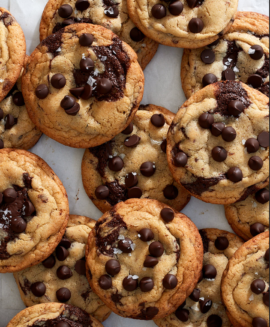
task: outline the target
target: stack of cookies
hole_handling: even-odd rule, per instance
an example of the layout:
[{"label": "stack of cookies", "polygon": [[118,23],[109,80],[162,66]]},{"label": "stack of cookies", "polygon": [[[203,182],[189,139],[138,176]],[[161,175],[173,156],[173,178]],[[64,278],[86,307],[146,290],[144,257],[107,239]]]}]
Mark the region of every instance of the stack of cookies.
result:
[{"label": "stack of cookies", "polygon": [[[23,301],[27,307],[11,320],[7,327],[100,327],[112,312],[122,317],[140,320],[153,320],[159,327],[269,327],[269,59],[269,17],[251,12],[237,12],[238,0],[219,0],[218,7],[213,0],[178,0],[174,1],[124,0],[117,2],[110,0],[49,0],[43,12],[40,27],[40,43],[31,55],[27,57],[24,34],[13,16],[5,8],[0,8],[1,61],[0,90],[0,273],[13,273]],[[53,170],[39,157],[27,151],[37,143],[43,133],[65,146],[85,149],[82,164],[82,179],[86,193],[103,215],[97,222],[85,216],[69,214],[69,204],[65,188]],[[160,44],[184,49],[181,76],[184,93],[188,99],[180,108],[176,115],[167,109],[152,104],[142,105],[145,81],[143,71],[154,56]],[[226,217],[235,234],[212,228],[198,229],[188,217],[180,212],[189,203],[191,196],[208,203],[224,205]]]}]

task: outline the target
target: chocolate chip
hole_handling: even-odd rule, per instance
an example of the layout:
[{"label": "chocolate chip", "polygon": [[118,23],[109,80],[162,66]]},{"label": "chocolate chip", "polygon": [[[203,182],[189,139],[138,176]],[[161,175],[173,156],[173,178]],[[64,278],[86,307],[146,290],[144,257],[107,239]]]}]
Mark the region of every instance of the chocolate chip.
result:
[{"label": "chocolate chip", "polygon": [[254,45],[250,47],[251,50],[255,50],[255,52],[251,54],[249,54],[251,58],[255,60],[259,60],[263,57],[264,53],[263,48],[259,45]]},{"label": "chocolate chip", "polygon": [[256,294],[258,295],[259,294],[263,293],[265,289],[265,283],[264,281],[260,279],[258,279],[254,280],[251,284],[251,291]]},{"label": "chocolate chip", "polygon": [[[80,69],[85,72],[92,72],[94,69],[94,61],[90,58],[83,58],[82,60],[81,58],[80,65]],[[106,92],[107,93],[110,91]]]},{"label": "chocolate chip", "polygon": [[165,208],[161,210],[161,216],[163,220],[167,223],[169,223],[174,220],[175,215],[173,210],[169,208]]},{"label": "chocolate chip", "polygon": [[17,92],[13,95],[12,100],[13,98],[13,103],[17,106],[24,106],[25,104],[24,99],[22,93],[23,92]]},{"label": "chocolate chip", "polygon": [[118,243],[118,248],[124,253],[131,253],[133,251],[132,248],[133,243],[131,239],[127,238],[123,239],[125,240],[120,240]]},{"label": "chocolate chip", "polygon": [[220,316],[216,315],[210,315],[207,319],[207,327],[221,327],[222,325],[222,318]]},{"label": "chocolate chip", "polygon": [[267,327],[268,325],[266,320],[260,317],[255,317],[254,319],[253,317],[252,326],[255,327]]},{"label": "chocolate chip", "polygon": [[214,160],[218,162],[222,162],[226,160],[227,156],[227,151],[222,147],[216,146],[218,147],[213,148],[212,151],[212,156]]},{"label": "chocolate chip", "polygon": [[253,156],[249,159],[248,163],[249,167],[253,170],[256,171],[260,170],[263,166],[263,161],[260,157],[256,156]]},{"label": "chocolate chip", "polygon": [[35,93],[38,98],[40,99],[44,99],[48,96],[49,92],[48,86],[46,84],[42,84],[40,85],[36,88],[36,89]]},{"label": "chocolate chip", "polygon": [[105,15],[111,18],[117,18],[119,14],[119,10],[117,6],[111,6],[104,10]]},{"label": "chocolate chip", "polygon": [[215,55],[214,51],[213,51],[209,49],[206,49],[202,51],[201,55],[201,59],[203,63],[208,64],[212,64],[215,60]]},{"label": "chocolate chip", "polygon": [[137,146],[139,143],[141,139],[140,137],[136,135],[132,135],[132,136],[126,139],[124,143],[125,146],[128,147],[132,147],[132,148]]},{"label": "chocolate chip", "polygon": [[3,191],[3,193],[4,201],[8,204],[13,203],[17,197],[17,193],[13,188],[9,188]]},{"label": "chocolate chip", "polygon": [[0,149],[3,149],[4,147],[4,143],[2,139],[0,139]]},{"label": "chocolate chip", "polygon": [[91,34],[87,33],[83,33],[79,38],[79,42],[81,46],[87,46],[85,47],[91,46],[94,40],[94,36]]},{"label": "chocolate chip", "polygon": [[225,127],[222,131],[222,137],[224,141],[229,142],[233,142],[231,141],[235,140],[236,136],[236,132],[234,128],[230,126]]},{"label": "chocolate chip", "polygon": [[137,173],[128,173],[130,174],[126,175],[125,180],[125,185],[127,188],[131,188],[137,185],[138,184],[138,180]]},{"label": "chocolate chip", "polygon": [[62,18],[66,18],[70,17],[73,12],[73,8],[70,5],[66,4],[64,5],[63,5],[59,8],[58,13],[58,15]]},{"label": "chocolate chip", "polygon": [[263,81],[261,76],[257,74],[253,74],[250,76],[249,77],[247,81],[247,84],[251,85],[254,88],[258,88],[262,85]]},{"label": "chocolate chip", "polygon": [[192,18],[189,23],[188,25],[190,32],[195,33],[199,33],[203,30],[204,26],[204,25],[203,21],[199,18]]},{"label": "chocolate chip", "polygon": [[19,233],[23,233],[26,230],[27,224],[23,218],[19,217],[13,217],[11,221],[11,227],[12,231],[19,234]]},{"label": "chocolate chip", "polygon": [[67,322],[61,321],[57,323],[56,327],[70,327],[70,326]]},{"label": "chocolate chip", "polygon": [[167,140],[166,139],[162,141],[161,146],[161,150],[165,153],[166,153],[167,147]]},{"label": "chocolate chip", "polygon": [[107,198],[108,197],[110,192],[109,193],[109,188],[106,186],[100,185],[102,186],[98,186],[95,191],[95,196],[96,194],[97,199],[103,200]]},{"label": "chocolate chip", "polygon": [[269,262],[269,249],[267,249],[264,257],[265,261]]},{"label": "chocolate chip", "polygon": [[75,103],[75,99],[74,98],[69,96],[65,96],[63,100],[61,102],[61,107],[66,110],[67,110],[73,107]]},{"label": "chocolate chip", "polygon": [[136,279],[131,278],[133,277],[126,277],[123,281],[123,286],[126,291],[131,292],[135,291],[138,287],[138,280]]},{"label": "chocolate chip", "polygon": [[81,259],[82,260],[78,260],[75,265],[75,271],[80,275],[86,275],[86,265],[85,261]]},{"label": "chocolate chip", "polygon": [[148,307],[144,312],[145,316],[147,320],[151,320],[159,313],[159,309],[155,307]]},{"label": "chocolate chip", "polygon": [[241,101],[237,100],[234,100],[230,101],[230,102],[228,106],[228,110],[229,114],[234,116],[235,117],[239,117],[242,112],[244,111],[245,107],[243,103]]},{"label": "chocolate chip", "polygon": [[176,277],[177,276],[175,276],[171,274],[167,274],[164,278],[163,280],[163,284],[164,288],[170,290],[175,289],[178,283],[178,281]]},{"label": "chocolate chip", "polygon": [[164,249],[163,245],[159,242],[154,242],[150,244],[149,249],[150,254],[155,257],[161,257],[164,253]]},{"label": "chocolate chip", "polygon": [[65,249],[69,249],[71,246],[71,241],[68,239],[64,237],[64,239],[63,237],[59,244],[59,246],[61,246],[65,248]]},{"label": "chocolate chip", "polygon": [[190,296],[189,296],[192,301],[197,302],[199,301],[200,295],[200,289],[194,289]]},{"label": "chocolate chip", "polygon": [[31,285],[31,291],[34,295],[34,296],[38,297],[42,297],[46,292],[46,287],[44,283],[40,282],[37,282]]},{"label": "chocolate chip", "polygon": [[152,7],[152,16],[157,19],[161,19],[165,17],[166,15],[166,10],[165,6],[164,6],[161,4],[157,4]]},{"label": "chocolate chip", "polygon": [[265,148],[269,147],[269,132],[264,131],[262,132],[258,135],[258,138],[257,138],[261,147],[265,147]]},{"label": "chocolate chip", "polygon": [[90,4],[88,0],[77,0],[75,5],[77,10],[82,11],[83,11],[89,8]]},{"label": "chocolate chip", "polygon": [[124,166],[124,163],[122,159],[118,156],[115,157],[110,159],[108,165],[110,170],[115,171],[113,172],[117,172],[121,171]]},{"label": "chocolate chip", "polygon": [[153,240],[154,238],[154,234],[150,229],[146,228],[145,228],[141,230],[140,230],[138,234],[140,235],[140,239],[144,242],[148,242]]},{"label": "chocolate chip", "polygon": [[208,86],[208,85],[216,83],[218,81],[217,77],[213,74],[211,73],[209,73],[205,75],[204,76],[202,80],[202,83],[204,87]]},{"label": "chocolate chip", "polygon": [[242,181],[243,177],[243,173],[242,173],[241,169],[240,169],[237,167],[233,167],[229,169],[227,173],[227,176],[229,180],[235,183]]},{"label": "chocolate chip", "polygon": [[213,123],[211,127],[211,131],[212,135],[217,137],[221,135],[224,128],[225,128],[225,124],[221,122],[216,122],[218,123]]},{"label": "chocolate chip", "polygon": [[180,152],[176,154],[174,158],[174,166],[179,167],[185,167],[188,161],[188,159],[187,155],[183,152]]},{"label": "chocolate chip", "polygon": [[264,204],[268,202],[269,202],[269,190],[267,189],[263,189],[259,191],[255,194],[256,201],[257,200],[259,203]]},{"label": "chocolate chip", "polygon": [[129,199],[134,198],[141,198],[142,194],[142,190],[138,187],[132,187],[134,188],[130,188],[128,191],[128,197]]},{"label": "chocolate chip", "polygon": [[149,268],[154,268],[159,262],[157,258],[149,256],[147,256],[144,262],[144,267]]},{"label": "chocolate chip", "polygon": [[209,264],[208,264],[203,267],[203,274],[204,278],[209,279],[215,279],[217,275],[217,271],[215,267],[213,265]]},{"label": "chocolate chip", "polygon": [[140,288],[142,292],[150,292],[154,287],[154,283],[152,279],[148,277],[143,278],[140,282]]},{"label": "chocolate chip", "polygon": [[250,138],[246,141],[245,146],[247,148],[247,152],[250,153],[254,153],[258,151],[260,146],[258,140],[257,140],[254,138]]},{"label": "chocolate chip", "polygon": [[199,301],[200,307],[200,309],[203,314],[207,313],[211,308],[212,306],[212,301],[208,299],[204,299],[206,300],[201,300]]},{"label": "chocolate chip", "polygon": [[80,111],[80,107],[79,103],[75,103],[74,106],[69,109],[67,109],[66,108],[65,113],[69,115],[74,116]]},{"label": "chocolate chip", "polygon": [[215,241],[215,246],[218,250],[223,251],[227,249],[229,245],[229,241],[228,241],[227,237],[221,236],[222,237],[217,237],[217,239]]},{"label": "chocolate chip", "polygon": [[71,293],[69,289],[63,287],[58,290],[57,289],[56,296],[59,302],[65,303],[65,302],[69,301],[69,300],[71,297]]},{"label": "chocolate chip", "polygon": [[66,266],[60,266],[57,270],[56,274],[59,279],[64,280],[71,278],[73,275],[70,268]]},{"label": "chocolate chip", "polygon": [[142,175],[146,177],[150,177],[153,176],[156,170],[156,166],[151,162],[145,162],[141,165],[140,170]]},{"label": "chocolate chip", "polygon": [[109,275],[114,276],[115,276],[119,273],[121,269],[121,265],[120,265],[119,261],[115,260],[116,259],[112,259],[108,261],[107,262],[105,266],[106,271]]},{"label": "chocolate chip", "polygon": [[134,42],[138,42],[142,41],[145,37],[145,35],[136,27],[135,27],[131,29],[130,33],[130,37]]},{"label": "chocolate chip", "polygon": [[265,305],[269,307],[269,290],[267,293],[266,291],[263,295],[263,301]]},{"label": "chocolate chip", "polygon": [[55,74],[51,79],[51,83],[54,88],[58,89],[62,89],[66,84],[66,78],[61,74]]},{"label": "chocolate chip", "polygon": [[172,200],[176,199],[179,193],[178,188],[173,185],[167,185],[163,191],[163,194],[166,199]]},{"label": "chocolate chip", "polygon": [[178,308],[175,313],[176,317],[181,321],[183,322],[187,322],[189,318],[189,311],[187,309],[179,308]]},{"label": "chocolate chip", "polygon": [[62,24],[64,27],[74,24],[74,19],[70,18],[71,19],[67,19],[62,22]]},{"label": "chocolate chip", "polygon": [[92,87],[88,84],[86,84],[81,95],[81,97],[83,100],[87,100],[91,98],[92,94]]},{"label": "chocolate chip", "polygon": [[97,89],[96,87],[97,92],[101,94],[105,94],[109,93],[112,89],[113,84],[112,83],[109,79],[105,78],[102,78],[98,80],[97,85]]},{"label": "chocolate chip", "polygon": [[188,6],[192,9],[196,7],[199,0],[187,0],[187,2]]},{"label": "chocolate chip", "polygon": [[17,122],[17,120],[12,114],[8,114],[6,117],[5,128],[7,130],[11,129]]},{"label": "chocolate chip", "polygon": [[49,269],[54,267],[56,262],[55,257],[52,255],[51,255],[46,259],[42,262],[42,263],[45,268]]},{"label": "chocolate chip", "polygon": [[151,118],[151,122],[154,126],[159,128],[164,126],[165,124],[165,119],[163,115],[161,114],[154,114]]},{"label": "chocolate chip", "polygon": [[122,134],[127,135],[131,134],[133,131],[133,126],[134,128],[132,121],[127,127],[126,129],[122,131]]},{"label": "chocolate chip", "polygon": [[30,216],[35,212],[35,208],[33,204],[30,202],[32,201],[26,200],[24,204],[25,208],[24,211],[24,215],[28,217],[29,216]]},{"label": "chocolate chip", "polygon": [[264,225],[260,223],[255,223],[251,225],[250,228],[250,232],[252,236],[256,236],[264,232],[265,230]]},{"label": "chocolate chip", "polygon": [[182,12],[184,7],[181,1],[176,1],[172,2],[169,6],[169,11],[172,15],[177,16],[179,16]]},{"label": "chocolate chip", "polygon": [[104,275],[100,277],[99,281],[99,285],[101,289],[106,290],[110,289],[112,286],[112,281],[111,277],[107,275]]},{"label": "chocolate chip", "polygon": [[1,121],[4,117],[4,113],[2,109],[0,107],[0,119]]},{"label": "chocolate chip", "polygon": [[211,128],[212,124],[214,123],[214,119],[213,115],[210,114],[206,112],[202,114],[201,114],[198,121],[199,121],[199,124],[202,128],[207,129]]},{"label": "chocolate chip", "polygon": [[74,88],[69,90],[69,92],[77,98],[80,98],[82,94],[84,91],[84,87],[77,87],[79,88]]},{"label": "chocolate chip", "polygon": [[69,251],[63,247],[62,246],[58,246],[56,249],[56,256],[59,261],[63,261],[68,257],[69,253]]},{"label": "chocolate chip", "polygon": [[227,68],[226,70],[222,72],[222,79],[225,80],[235,80],[235,73],[231,68]]}]

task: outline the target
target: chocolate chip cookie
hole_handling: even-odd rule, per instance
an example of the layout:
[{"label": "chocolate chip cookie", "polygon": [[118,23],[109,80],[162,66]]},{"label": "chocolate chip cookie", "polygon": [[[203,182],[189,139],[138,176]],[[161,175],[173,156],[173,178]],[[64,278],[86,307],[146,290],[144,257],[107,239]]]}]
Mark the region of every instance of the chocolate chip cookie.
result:
[{"label": "chocolate chip cookie", "polygon": [[166,138],[169,127],[175,116],[174,114],[164,108],[153,105],[141,105],[134,118],[133,122],[120,134],[111,141],[98,147],[86,149],[82,164],[82,176],[85,189],[89,197],[102,212],[106,212],[119,202],[124,201],[130,198],[152,198],[167,204],[172,207],[177,211],[181,211],[189,201],[190,197],[189,193],[175,182],[168,167],[166,155]]},{"label": "chocolate chip cookie", "polygon": [[233,230],[241,237],[246,240],[248,240],[253,237],[259,234],[264,232],[269,229],[269,187],[262,189],[253,194],[249,195],[244,201],[240,201],[230,205],[225,205],[225,211],[226,217]]},{"label": "chocolate chip cookie", "polygon": [[35,155],[24,150],[6,149],[0,150],[0,262],[0,272],[2,273],[19,271],[26,268],[40,263],[52,253],[64,234],[68,220],[69,206],[66,192],[61,182],[52,170],[42,159]]},{"label": "chocolate chip cookie", "polygon": [[155,200],[143,199],[130,199],[117,205],[101,217],[89,236],[88,245],[87,264],[89,268],[87,274],[91,287],[101,298],[107,306],[120,316],[143,320],[148,320],[162,318],[175,311],[179,305],[184,302],[186,295],[191,293],[199,278],[202,266],[203,254],[203,245],[198,230],[191,220],[184,215]]},{"label": "chocolate chip cookie", "polygon": [[223,276],[221,288],[223,301],[227,309],[227,313],[233,326],[240,327],[265,327],[269,326],[269,232],[265,232],[251,239],[239,248],[229,262]]},{"label": "chocolate chip cookie", "polygon": [[244,242],[234,234],[224,231],[216,229],[204,229],[199,231],[202,237],[204,248],[204,258],[203,269],[198,284],[183,304],[172,314],[166,318],[155,320],[155,323],[160,327],[179,327],[186,326],[193,327],[197,326],[218,327],[232,327],[224,306],[222,303],[220,291],[221,279],[228,262],[235,252]]},{"label": "chocolate chip cookie", "polygon": [[158,48],[158,43],[144,35],[134,24],[128,16],[127,5],[126,0],[117,1],[109,0],[100,0],[93,2],[87,0],[83,1],[77,0],[49,0],[44,10],[40,26],[40,37],[41,41],[53,33],[57,32],[62,28],[75,23],[87,23],[100,25],[111,30],[121,38],[125,42],[131,46],[138,55],[138,60],[143,70],[154,56]]},{"label": "chocolate chip cookie", "polygon": [[46,304],[41,304],[33,306],[22,311],[15,316],[9,323],[6,327],[38,327],[42,326],[47,327],[55,326],[60,327],[66,327],[70,326],[75,327],[79,326],[82,327],[102,327],[102,324],[93,317],[88,314],[84,311],[76,307],[70,305],[57,303],[48,303]]},{"label": "chocolate chip cookie", "polygon": [[66,231],[64,236],[54,252],[40,264],[36,266],[28,268],[14,274],[22,299],[26,306],[32,306],[36,304],[51,302],[60,302],[75,305],[93,316],[100,321],[105,321],[111,312],[91,289],[86,278],[85,248],[89,234],[94,227],[96,222],[88,217],[70,215]]},{"label": "chocolate chip cookie", "polygon": [[20,26],[10,12],[4,8],[0,7],[0,31],[1,39],[0,66],[0,101],[2,101],[12,88],[18,79],[20,75],[24,63],[26,52],[26,44],[24,34]]},{"label": "chocolate chip cookie", "polygon": [[137,27],[147,36],[164,45],[182,48],[197,48],[211,43],[215,41],[228,30],[232,23],[237,10],[238,0],[233,0],[229,2],[222,0],[218,2],[218,7],[213,0],[185,0],[167,1],[131,0],[127,0],[129,15]]},{"label": "chocolate chip cookie", "polygon": [[269,97],[269,17],[253,12],[238,12],[235,20],[228,32],[215,42],[205,47],[197,49],[185,49],[182,60],[181,76],[183,89],[188,98],[202,88],[221,80],[234,80],[241,81],[260,91]]},{"label": "chocolate chip cookie", "polygon": [[167,152],[169,166],[176,181],[183,185],[192,195],[206,202],[220,204],[228,204],[244,200],[252,193],[268,185],[269,171],[269,99],[260,92],[249,87],[241,82],[231,81],[225,81],[210,85],[199,91],[183,104],[176,116],[169,130]]},{"label": "chocolate chip cookie", "polygon": [[30,117],[37,127],[47,135],[62,144],[79,148],[86,148],[99,145],[110,140],[128,126],[133,119],[143,95],[144,85],[144,76],[134,51],[109,30],[97,25],[85,24],[74,24],[63,29],[45,39],[30,56],[23,78],[23,94],[27,105],[27,109]]}]

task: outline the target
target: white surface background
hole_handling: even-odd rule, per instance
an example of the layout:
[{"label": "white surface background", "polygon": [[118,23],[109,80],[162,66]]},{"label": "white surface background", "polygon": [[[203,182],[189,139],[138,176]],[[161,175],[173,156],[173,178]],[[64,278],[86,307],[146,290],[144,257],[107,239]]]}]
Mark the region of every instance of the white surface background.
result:
[{"label": "white surface background", "polygon": [[[101,212],[96,208],[88,198],[83,188],[81,177],[81,162],[84,150],[69,148],[62,145],[43,135],[41,139],[38,143],[31,151],[38,155],[46,161],[52,168],[62,181],[68,193],[70,204],[70,213],[88,216],[92,218],[97,219],[101,216]],[[144,98],[142,103],[146,104],[150,103],[162,106],[176,113],[178,109],[185,101],[185,97],[181,87],[180,74],[180,66],[182,54],[182,49],[159,46],[158,52],[145,71],[146,82]],[[39,43],[39,25],[44,6],[45,6],[48,0],[0,0],[0,7],[4,7],[11,11],[23,29],[26,37],[27,45],[27,53],[30,54]],[[230,231],[231,230],[225,218],[223,206],[207,204],[193,198],[183,212],[194,221],[199,229],[208,227],[224,229]],[[0,327],[5,327],[10,320],[21,310],[25,308],[20,296],[12,274],[2,274],[0,277]],[[108,320],[104,323],[105,327],[152,327],[157,326],[152,322],[144,322],[125,319],[112,314]],[[269,11],[269,0],[239,0],[239,10],[250,11],[254,11],[268,15]]]}]

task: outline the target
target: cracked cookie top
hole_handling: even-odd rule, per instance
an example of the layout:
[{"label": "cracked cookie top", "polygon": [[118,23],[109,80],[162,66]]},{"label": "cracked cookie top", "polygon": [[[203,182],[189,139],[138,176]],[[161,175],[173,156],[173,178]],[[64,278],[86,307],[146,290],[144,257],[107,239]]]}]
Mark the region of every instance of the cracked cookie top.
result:
[{"label": "cracked cookie top", "polygon": [[204,247],[204,256],[202,273],[198,283],[195,288],[183,304],[171,315],[163,319],[154,320],[159,327],[182,327],[186,326],[195,327],[232,327],[224,306],[222,302],[220,289],[222,276],[229,260],[235,252],[243,243],[242,239],[231,233],[216,229],[204,229],[200,231]]},{"label": "cracked cookie top", "polygon": [[192,195],[206,202],[221,204],[227,204],[246,199],[248,195],[268,185],[269,169],[269,99],[259,91],[255,90],[240,82],[226,81],[210,85],[194,94],[179,110],[169,130],[167,152],[169,166],[176,181],[183,185]]},{"label": "cracked cookie top", "polygon": [[269,231],[256,236],[242,245],[230,260],[224,273],[221,288],[223,301],[227,309],[229,318],[234,326],[257,327],[265,327],[269,326]]},{"label": "cracked cookie top", "polygon": [[105,214],[99,220],[89,236],[88,245],[87,264],[89,268],[87,274],[91,287],[101,298],[107,306],[120,316],[144,320],[150,320],[154,318],[162,318],[175,311],[180,304],[184,302],[186,295],[191,293],[197,282],[201,271],[203,255],[203,246],[198,230],[191,220],[184,215],[155,200],[141,199],[132,199],[118,204],[110,211]]},{"label": "cracked cookie top", "polygon": [[89,234],[94,227],[96,222],[88,217],[71,215],[64,235],[61,241],[54,252],[40,264],[21,271],[14,274],[22,299],[26,306],[32,306],[36,304],[52,302],[60,302],[76,306],[92,315],[99,321],[105,321],[111,312],[91,289],[86,278],[85,248]]},{"label": "cracked cookie top", "polygon": [[82,174],[84,186],[87,193],[96,206],[103,212],[110,210],[116,203],[132,198],[151,198],[162,202],[172,207],[177,211],[182,210],[189,200],[190,196],[188,192],[174,181],[168,166],[166,155],[166,139],[169,127],[175,115],[166,109],[153,105],[141,105],[129,127],[111,141],[98,147],[86,149],[82,164]]},{"label": "cracked cookie top", "polygon": [[45,259],[54,249],[61,239],[64,233],[68,218],[69,209],[66,191],[58,178],[51,169],[42,159],[35,155],[23,150],[3,149],[0,152],[0,178],[1,182],[0,187],[0,272],[15,272],[39,263]]},{"label": "cracked cookie top", "polygon": [[23,94],[26,102],[29,115],[35,124],[47,135],[59,142],[68,146],[85,148],[99,145],[111,139],[128,126],[136,112],[143,95],[144,83],[144,75],[137,61],[137,57],[133,50],[110,31],[100,26],[85,24],[74,24],[46,38],[36,49],[30,57],[23,78]]},{"label": "cracked cookie top", "polygon": [[155,41],[145,36],[134,24],[128,16],[127,5],[126,0],[117,1],[113,0],[77,1],[79,0],[49,0],[44,10],[40,26],[40,37],[41,41],[50,35],[69,25],[76,23],[88,23],[102,26],[111,30],[134,49],[138,56],[138,60],[143,70],[145,68],[157,51],[158,45]]},{"label": "cracked cookie top", "polygon": [[185,49],[182,61],[181,76],[184,91],[187,97],[189,97],[205,86],[221,80],[234,80],[241,81],[260,91],[269,97],[269,17],[257,13],[249,12],[238,12],[235,21],[227,33],[219,40],[203,48],[195,49]]}]

